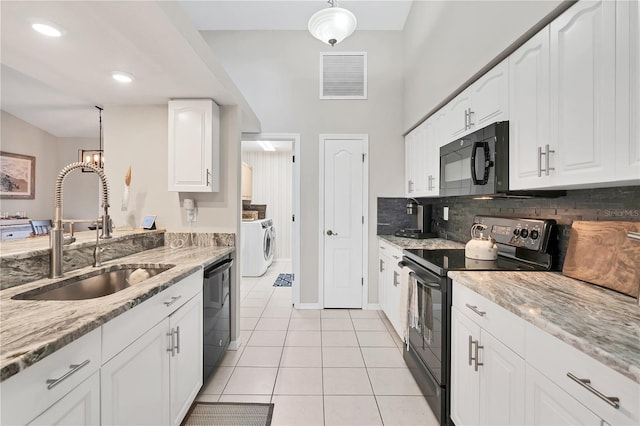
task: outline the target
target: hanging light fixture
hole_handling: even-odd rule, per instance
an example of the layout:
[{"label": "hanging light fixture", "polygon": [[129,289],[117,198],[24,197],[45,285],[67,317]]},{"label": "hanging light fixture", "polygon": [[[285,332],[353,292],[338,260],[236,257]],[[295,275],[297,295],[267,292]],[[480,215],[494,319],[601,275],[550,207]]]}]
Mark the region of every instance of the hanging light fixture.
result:
[{"label": "hanging light fixture", "polygon": [[[99,168],[104,168],[104,162],[103,139],[102,119],[102,115],[103,108],[95,106],[99,111],[99,150],[81,150],[80,159],[81,162],[90,163]],[[92,170],[83,168],[82,171],[85,172],[92,172]]]},{"label": "hanging light fixture", "polygon": [[332,46],[342,41],[353,33],[357,25],[357,20],[354,14],[350,11],[346,9],[338,7],[338,0],[329,0],[330,7],[319,11],[312,15],[308,23],[308,30],[314,37]]}]

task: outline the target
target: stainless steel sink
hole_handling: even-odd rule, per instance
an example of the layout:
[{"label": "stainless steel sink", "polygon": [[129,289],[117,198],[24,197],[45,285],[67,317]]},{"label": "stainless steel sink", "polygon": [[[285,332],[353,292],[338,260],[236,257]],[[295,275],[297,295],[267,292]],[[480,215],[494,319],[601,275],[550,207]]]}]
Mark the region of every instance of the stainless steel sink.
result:
[{"label": "stainless steel sink", "polygon": [[117,265],[95,271],[76,277],[69,278],[46,286],[13,296],[12,299],[23,300],[82,300],[96,298],[115,293],[140,283],[171,268],[176,265],[162,265],[129,264],[125,265]]}]

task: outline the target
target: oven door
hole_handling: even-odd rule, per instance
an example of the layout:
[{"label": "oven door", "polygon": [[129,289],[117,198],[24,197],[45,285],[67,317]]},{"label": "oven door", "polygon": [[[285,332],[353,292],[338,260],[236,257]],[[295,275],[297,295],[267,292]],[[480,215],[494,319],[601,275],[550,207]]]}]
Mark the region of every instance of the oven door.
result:
[{"label": "oven door", "polygon": [[408,338],[410,347],[440,386],[444,386],[446,379],[443,361],[446,353],[445,342],[443,338],[443,303],[446,310],[446,303],[442,285],[442,278],[425,271],[414,271],[409,275],[417,281],[417,297],[418,321],[416,327],[409,327]]},{"label": "oven door", "polygon": [[473,133],[440,148],[440,195],[450,196],[494,194],[496,190],[495,185],[495,138],[483,139],[483,129]]}]

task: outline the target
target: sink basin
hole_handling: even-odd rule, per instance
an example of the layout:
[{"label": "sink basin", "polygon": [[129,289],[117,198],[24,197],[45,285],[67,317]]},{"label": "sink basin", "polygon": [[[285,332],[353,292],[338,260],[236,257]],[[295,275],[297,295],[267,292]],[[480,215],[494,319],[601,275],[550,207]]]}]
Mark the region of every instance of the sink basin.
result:
[{"label": "sink basin", "polygon": [[46,286],[13,296],[12,299],[23,300],[80,300],[91,299],[109,295],[138,284],[173,267],[175,265],[149,265],[139,264],[117,265],[95,271],[76,277],[68,278]]}]

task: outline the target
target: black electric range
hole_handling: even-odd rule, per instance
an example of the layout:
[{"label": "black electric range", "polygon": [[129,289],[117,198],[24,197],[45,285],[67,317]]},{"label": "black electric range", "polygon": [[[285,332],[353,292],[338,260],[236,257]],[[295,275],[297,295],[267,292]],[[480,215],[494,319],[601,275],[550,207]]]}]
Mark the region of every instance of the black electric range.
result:
[{"label": "black electric range", "polygon": [[452,424],[450,417],[450,391],[451,383],[450,372],[452,284],[447,275],[447,271],[543,271],[550,270],[554,264],[554,245],[555,221],[550,220],[502,218],[498,217],[476,216],[474,223],[486,226],[485,232],[495,239],[499,249],[497,259],[492,261],[470,259],[465,257],[465,249],[438,249],[434,250],[412,249],[404,250],[401,265],[410,269],[410,274],[417,282],[419,320],[416,327],[409,327],[406,338],[407,342],[404,359],[441,425]]}]

